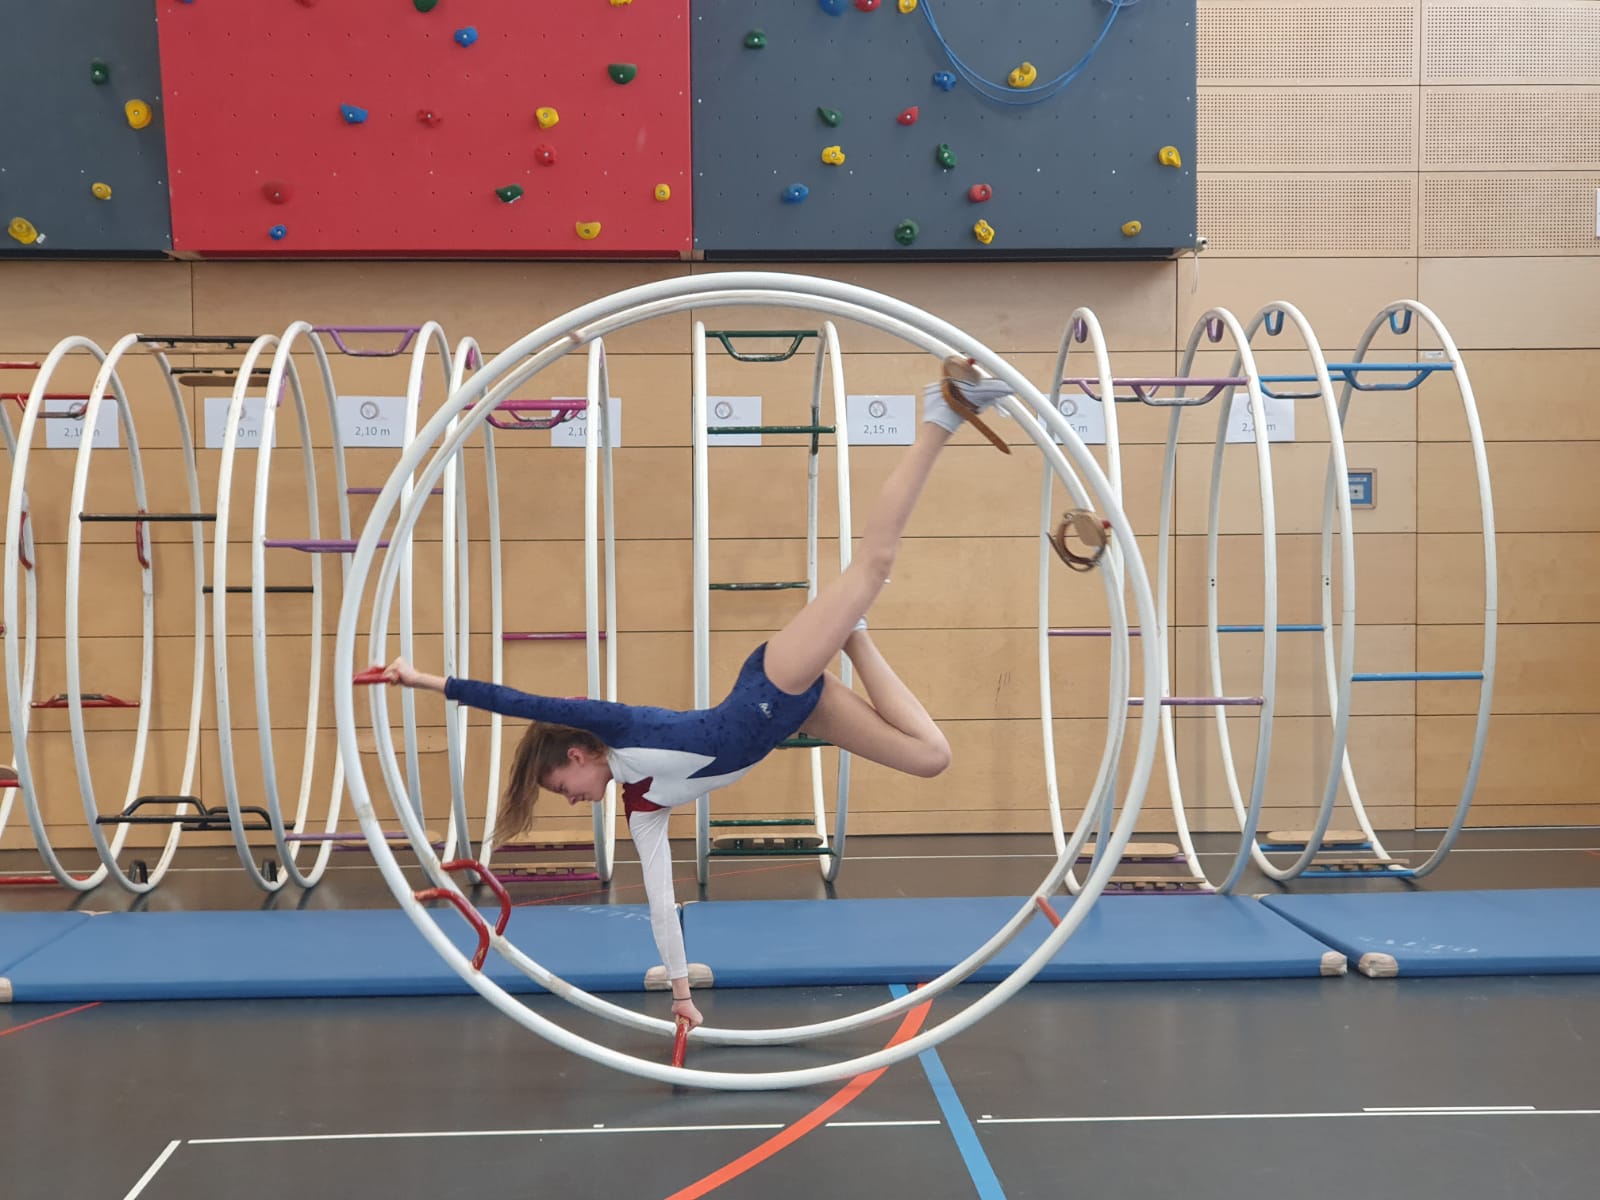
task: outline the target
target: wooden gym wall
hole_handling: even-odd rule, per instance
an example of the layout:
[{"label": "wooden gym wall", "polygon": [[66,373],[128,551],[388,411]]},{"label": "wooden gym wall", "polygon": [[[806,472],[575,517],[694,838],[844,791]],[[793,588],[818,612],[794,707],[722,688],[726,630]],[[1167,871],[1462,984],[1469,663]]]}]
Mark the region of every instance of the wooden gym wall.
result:
[{"label": "wooden gym wall", "polygon": [[[1212,245],[1196,263],[785,265],[879,288],[930,308],[1047,380],[1067,312],[1085,303],[1102,315],[1119,375],[1169,373],[1196,316],[1215,303],[1246,315],[1273,298],[1301,306],[1336,359],[1385,302],[1412,295],[1438,312],[1465,352],[1489,443],[1500,538],[1500,675],[1474,824],[1593,823],[1600,708],[1590,685],[1599,649],[1600,485],[1592,465],[1600,423],[1589,400],[1600,377],[1600,279],[1593,203],[1600,176],[1600,5],[1588,0],[1507,5],[1367,1],[1359,5],[1235,1],[1200,4],[1200,228]],[[853,832],[1043,830],[1033,620],[1037,455],[1003,456],[964,433],[940,466],[873,623],[881,644],[949,733],[956,764],[931,783],[860,766],[855,775]],[[108,343],[129,330],[228,332],[280,329],[290,320],[409,324],[431,317],[495,350],[572,304],[648,279],[712,269],[702,265],[594,263],[7,263],[0,264],[0,359],[37,358],[70,332]],[[1351,466],[1376,470],[1378,507],[1357,514],[1361,670],[1452,669],[1476,663],[1480,554],[1464,428],[1447,379],[1411,395],[1358,401],[1348,429]],[[626,699],[689,704],[688,316],[637,329],[610,341],[614,389],[627,404],[619,484],[622,677]],[[1374,821],[1384,827],[1439,824],[1459,792],[1476,694],[1469,685],[1430,683],[1359,688],[1350,744]],[[510,623],[580,624],[579,458],[571,452],[501,443]],[[713,572],[775,578],[803,563],[803,450],[770,443],[713,454]],[[1300,824],[1318,794],[1328,739],[1315,647],[1285,640],[1268,811],[1274,825]],[[1316,620],[1315,547],[1323,450],[1314,413],[1302,408],[1298,442],[1275,445],[1284,622]],[[162,530],[157,712],[145,791],[171,786],[188,703],[187,548]],[[1189,424],[1180,470],[1175,686],[1202,691],[1204,501],[1212,417]],[[115,533],[89,548],[98,603],[86,617],[85,686],[124,693],[138,682],[131,551]],[[1070,796],[1079,796],[1102,739],[1104,649],[1056,643],[1058,739]],[[1259,620],[1259,550],[1248,447],[1230,459],[1223,620]],[[304,611],[291,596],[272,624],[280,774],[292,774],[300,752],[288,715],[304,704]],[[794,604],[781,594],[714,601],[714,688]],[[1198,828],[1232,828],[1208,715],[1181,716],[1186,798]],[[38,712],[35,739],[55,837],[85,843],[63,713]],[[850,391],[913,391],[933,366],[865,330],[843,328]],[[1127,507],[1152,547],[1163,424],[1151,414],[1125,413]],[[801,416],[807,368],[744,366],[713,358],[713,390],[766,396],[768,420]],[[129,371],[157,501],[173,499],[176,434],[148,365]],[[803,807],[801,759],[778,756],[718,802],[729,814]],[[60,451],[40,456],[29,484],[43,560],[59,562],[69,475]],[[534,690],[579,691],[583,676],[575,646],[512,646],[507,674]],[[90,714],[97,787],[120,799],[133,722],[121,713]],[[59,579],[46,576],[39,693],[63,690]],[[336,360],[342,391],[394,395],[404,386],[399,360]],[[1104,618],[1095,588],[1062,573],[1052,624],[1094,624]],[[857,525],[897,450],[862,446],[853,454]],[[126,501],[126,469],[111,453],[98,462],[91,503]],[[427,544],[417,554],[421,628],[437,629],[438,604]],[[293,527],[297,463],[280,451],[274,488]],[[1230,646],[1229,690],[1247,690],[1255,668],[1249,645]],[[235,669],[237,737],[253,739],[248,673]],[[577,362],[557,369],[540,392],[574,394],[583,383]],[[382,481],[386,457],[373,450],[352,466],[352,483]],[[1148,830],[1169,827],[1160,780],[1147,797]],[[1251,722],[1234,717],[1235,755],[1248,772]],[[201,791],[216,794],[215,751],[203,750]],[[442,755],[428,757],[430,795],[442,798]],[[64,383],[84,387],[91,373],[80,363]],[[795,319],[746,312],[739,324]],[[1396,351],[1426,350],[1414,332]],[[476,595],[488,584],[480,552]]]}]

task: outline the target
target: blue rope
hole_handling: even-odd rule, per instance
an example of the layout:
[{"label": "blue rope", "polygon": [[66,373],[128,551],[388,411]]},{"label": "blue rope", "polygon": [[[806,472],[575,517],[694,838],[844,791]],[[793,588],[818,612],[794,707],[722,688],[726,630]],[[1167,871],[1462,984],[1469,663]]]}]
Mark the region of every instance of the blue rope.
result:
[{"label": "blue rope", "polygon": [[1110,10],[1100,33],[1083,57],[1065,72],[1054,79],[1026,89],[1018,89],[987,79],[967,65],[945,39],[933,14],[930,0],[923,0],[919,6],[941,48],[960,76],[982,95],[1000,104],[1019,107],[1035,105],[1053,98],[1070,85],[1092,60],[1108,36],[1120,11],[1138,0],[1107,0]]}]

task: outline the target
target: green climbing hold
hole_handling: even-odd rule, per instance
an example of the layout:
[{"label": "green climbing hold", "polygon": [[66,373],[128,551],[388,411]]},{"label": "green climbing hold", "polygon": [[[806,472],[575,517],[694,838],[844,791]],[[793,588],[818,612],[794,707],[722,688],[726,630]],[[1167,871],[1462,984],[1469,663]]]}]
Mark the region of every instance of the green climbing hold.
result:
[{"label": "green climbing hold", "polygon": [[948,144],[940,143],[935,154],[939,165],[945,168],[954,168],[957,164],[956,155]]},{"label": "green climbing hold", "polygon": [[511,203],[524,196],[524,189],[519,185],[514,184],[494,189],[496,196],[504,203]]},{"label": "green climbing hold", "polygon": [[915,243],[920,233],[920,226],[916,221],[907,219],[900,222],[895,229],[895,238],[898,243],[904,246],[909,246]]},{"label": "green climbing hold", "polygon": [[421,13],[426,13],[432,11],[436,6],[439,0],[413,0],[414,8]]},{"label": "green climbing hold", "polygon": [[824,124],[830,127],[836,127],[840,124],[842,117],[838,110],[822,107],[818,107],[817,113]]},{"label": "green climbing hold", "polygon": [[620,85],[628,84],[635,79],[638,69],[635,64],[627,63],[614,63],[607,66],[608,73],[612,81]]},{"label": "green climbing hold", "polygon": [[744,39],[744,47],[752,49],[758,49],[765,48],[767,44],[767,38],[765,32],[756,28],[747,33]]},{"label": "green climbing hold", "polygon": [[91,65],[91,79],[94,84],[99,85],[106,84],[109,80],[110,74],[108,65],[100,60],[92,60]]}]

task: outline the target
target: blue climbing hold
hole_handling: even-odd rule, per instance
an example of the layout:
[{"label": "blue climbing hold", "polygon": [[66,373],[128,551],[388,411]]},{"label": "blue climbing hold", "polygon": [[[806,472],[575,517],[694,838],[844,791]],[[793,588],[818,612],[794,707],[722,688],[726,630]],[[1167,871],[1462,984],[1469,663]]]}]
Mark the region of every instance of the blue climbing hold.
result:
[{"label": "blue climbing hold", "polygon": [[791,185],[784,190],[782,198],[785,203],[797,204],[805,200],[809,194],[808,186],[796,183]]},{"label": "blue climbing hold", "polygon": [[837,16],[841,15],[846,11],[847,5],[846,0],[819,0],[820,7],[826,12],[831,15]]},{"label": "blue climbing hold", "polygon": [[455,31],[454,40],[460,45],[464,47],[470,46],[478,40],[478,33],[475,27],[467,26]]},{"label": "blue climbing hold", "polygon": [[269,236],[274,240],[283,240],[287,234],[287,227],[281,223],[272,227],[269,231]]},{"label": "blue climbing hold", "polygon": [[943,91],[949,92],[956,86],[957,78],[953,72],[945,71],[934,72],[932,79],[933,84]]},{"label": "blue climbing hold", "polygon": [[345,104],[341,105],[340,113],[347,124],[357,124],[364,123],[368,118],[368,110],[357,106]]}]

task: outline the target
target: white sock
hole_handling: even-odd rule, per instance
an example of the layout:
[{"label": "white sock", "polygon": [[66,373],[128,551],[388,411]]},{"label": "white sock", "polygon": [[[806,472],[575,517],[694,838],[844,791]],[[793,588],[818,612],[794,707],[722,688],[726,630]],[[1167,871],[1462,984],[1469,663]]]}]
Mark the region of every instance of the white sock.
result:
[{"label": "white sock", "polygon": [[924,389],[923,421],[937,425],[952,433],[958,431],[964,423],[963,419],[946,401],[940,383],[934,382],[926,385]]},{"label": "white sock", "polygon": [[868,624],[864,615],[857,622],[853,628],[852,632],[859,631],[864,632],[868,630]]}]

